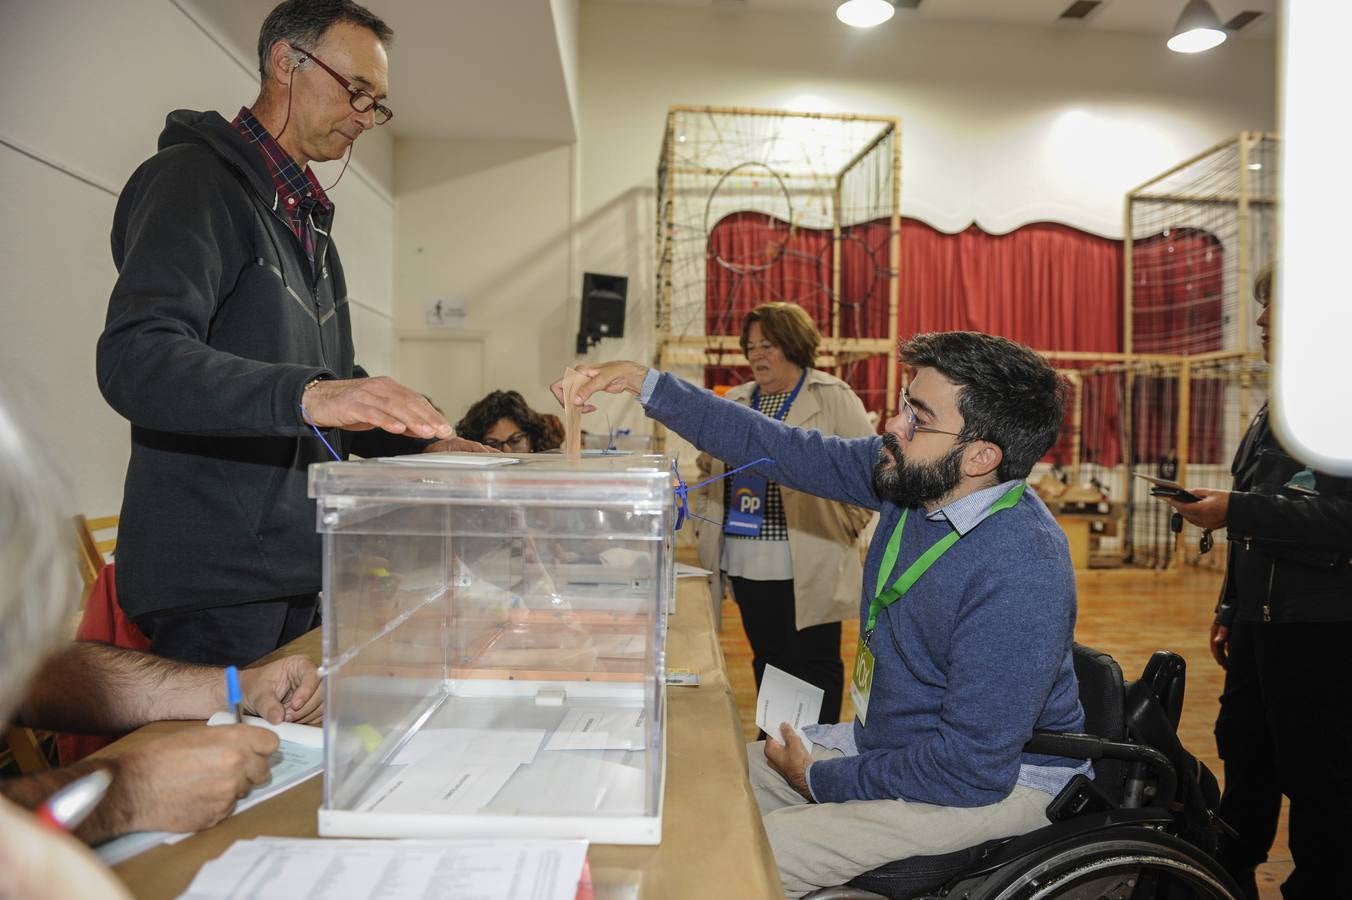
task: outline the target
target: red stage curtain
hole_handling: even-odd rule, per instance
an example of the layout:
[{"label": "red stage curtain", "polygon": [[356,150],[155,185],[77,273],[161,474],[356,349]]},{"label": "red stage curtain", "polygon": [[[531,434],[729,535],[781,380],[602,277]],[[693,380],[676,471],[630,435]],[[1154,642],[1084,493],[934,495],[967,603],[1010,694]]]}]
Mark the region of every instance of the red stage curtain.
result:
[{"label": "red stage curtain", "polygon": [[[1133,242],[1133,350],[1144,353],[1195,354],[1223,348],[1223,247],[1215,236],[1203,230],[1186,228],[1169,230],[1155,237]],[[1178,378],[1146,375],[1136,380],[1133,396],[1133,451],[1137,463],[1154,463],[1177,448]],[[1190,462],[1215,464],[1223,462],[1220,438],[1224,386],[1218,381],[1194,379],[1191,385],[1189,451]]]},{"label": "red stage curtain", "polygon": [[[923,331],[976,330],[1003,335],[1043,350],[1118,351],[1121,346],[1121,243],[1061,225],[1037,222],[1005,235],[990,235],[974,225],[959,234],[944,234],[917,220],[903,219],[899,276],[899,333],[903,338]],[[754,305],[773,300],[793,300],[809,311],[824,334],[830,334],[831,235],[828,231],[796,229],[786,239],[784,226],[758,214],[738,213],[721,220],[709,238],[706,327],[710,334],[739,334],[741,320]],[[841,245],[841,336],[887,336],[888,221],[882,220],[845,228]],[[884,410],[887,359],[875,358],[848,366],[842,374],[871,410]],[[1101,461],[1120,456],[1115,420],[1095,415],[1097,433],[1084,439],[1098,448]],[[731,271],[716,260],[769,260],[768,247],[783,245],[779,260],[762,271]],[[710,367],[706,374],[707,385],[738,383],[749,377],[746,368]],[[1097,397],[1093,401],[1115,407],[1117,395]]]}]

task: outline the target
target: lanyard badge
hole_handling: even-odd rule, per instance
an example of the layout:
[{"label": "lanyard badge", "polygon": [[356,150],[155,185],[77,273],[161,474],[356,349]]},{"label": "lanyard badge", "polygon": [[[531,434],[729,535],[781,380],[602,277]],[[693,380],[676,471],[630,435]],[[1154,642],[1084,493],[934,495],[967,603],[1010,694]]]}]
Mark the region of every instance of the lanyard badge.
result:
[{"label": "lanyard badge", "polygon": [[[889,539],[879,569],[874,599],[870,604],[867,618],[859,640],[850,688],[851,699],[860,723],[865,725],[876,660],[868,647],[880,613],[907,593],[911,588],[962,536],[955,530],[937,541],[908,567],[888,586],[888,579],[895,568],[905,526],[910,510],[906,509]],[[987,517],[1017,505],[1025,490],[1027,483],[1021,483],[1008,490],[991,508]]]},{"label": "lanyard badge", "polygon": [[874,671],[875,661],[866,637],[860,636],[851,678],[850,695],[856,717],[861,725],[865,724]]}]

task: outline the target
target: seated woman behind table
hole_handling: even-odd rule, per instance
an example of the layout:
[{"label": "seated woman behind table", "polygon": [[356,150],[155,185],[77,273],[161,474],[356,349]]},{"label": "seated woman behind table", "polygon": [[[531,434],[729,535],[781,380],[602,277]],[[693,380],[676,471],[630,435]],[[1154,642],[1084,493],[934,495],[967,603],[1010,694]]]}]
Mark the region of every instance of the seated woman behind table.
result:
[{"label": "seated woman behind table", "polygon": [[561,439],[543,416],[530,408],[519,392],[495,390],[471,406],[455,427],[457,436],[479,442],[493,449],[509,453],[531,453],[557,449],[561,444]]}]

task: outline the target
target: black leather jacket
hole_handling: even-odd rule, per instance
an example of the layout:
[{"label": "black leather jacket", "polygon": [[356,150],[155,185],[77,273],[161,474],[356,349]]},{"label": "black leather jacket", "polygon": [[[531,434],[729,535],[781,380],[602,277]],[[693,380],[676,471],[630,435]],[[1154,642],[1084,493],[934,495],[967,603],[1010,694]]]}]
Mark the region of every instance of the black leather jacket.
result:
[{"label": "black leather jacket", "polygon": [[1352,480],[1313,471],[1314,494],[1292,486],[1292,478],[1306,467],[1284,450],[1270,428],[1266,405],[1255,418],[1238,450],[1231,469],[1234,479],[1227,524],[1230,546],[1226,577],[1216,615],[1216,623],[1228,626],[1233,620],[1284,622],[1331,622],[1352,620]]}]

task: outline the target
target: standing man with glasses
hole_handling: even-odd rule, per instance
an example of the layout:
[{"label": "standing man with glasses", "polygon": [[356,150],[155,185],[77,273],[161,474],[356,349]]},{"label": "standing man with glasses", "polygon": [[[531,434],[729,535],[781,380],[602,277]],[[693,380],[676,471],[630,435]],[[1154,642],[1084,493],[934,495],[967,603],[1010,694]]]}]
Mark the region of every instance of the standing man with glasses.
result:
[{"label": "standing man with glasses", "polygon": [[365,457],[447,448],[484,449],[452,437],[452,429],[423,396],[386,377],[369,378],[355,362],[346,281],[332,234],[335,207],[308,164],[342,158],[364,132],[389,120],[386,47],[393,31],[373,13],[347,0],[289,0],[272,10],[259,36],[260,94],[229,122],[216,112],[170,112],[155,155],[136,169],[118,200],[111,236],[117,276],[97,354],[97,374],[103,395],[131,424],[132,446],[119,528],[116,569],[118,600],[161,656],[216,665],[248,663],[313,627],[320,580],[320,548],[313,503],[307,497],[307,467],[330,457],[324,441]]},{"label": "standing man with glasses", "polygon": [[752,471],[785,486],[882,513],[864,567],[859,604],[861,636],[850,681],[856,722],[808,727],[809,747],[785,723],[776,738],[747,747],[750,776],[786,891],[791,897],[838,884],[892,860],[945,853],[1045,826],[1047,804],[1087,762],[1030,754],[1023,749],[1035,729],[1080,732],[1085,727],[1071,655],[1076,608],[1075,582],[1065,535],[1024,479],[1060,434],[1065,388],[1053,369],[1033,351],[1006,339],[970,332],[919,335],[901,346],[901,360],[916,370],[901,414],[887,422],[884,435],[845,439],[787,425],[634,362],[575,367],[591,379],[571,398],[552,388],[560,401],[591,409],[586,400],[597,391],[636,393],[648,415],[732,467],[769,457]]}]

